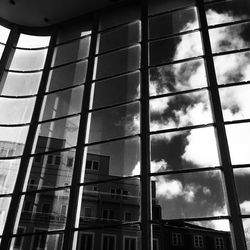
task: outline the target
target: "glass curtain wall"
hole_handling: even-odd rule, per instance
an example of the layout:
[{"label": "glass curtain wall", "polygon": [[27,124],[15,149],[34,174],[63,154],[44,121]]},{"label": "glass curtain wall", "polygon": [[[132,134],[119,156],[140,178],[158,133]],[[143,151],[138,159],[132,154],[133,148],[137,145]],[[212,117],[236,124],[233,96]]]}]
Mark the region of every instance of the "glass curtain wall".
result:
[{"label": "glass curtain wall", "polygon": [[57,31],[50,32],[45,36],[37,36],[16,32],[16,41],[8,38],[10,30],[0,26],[0,55],[9,53],[0,61],[5,67],[1,71],[0,99],[0,249],[95,250],[142,250],[205,249],[250,250],[250,197],[249,192],[250,156],[250,104],[247,100],[250,93],[250,32],[250,6],[248,1],[199,0],[173,1],[153,0],[124,5],[95,13],[91,19],[81,19],[56,27]]}]

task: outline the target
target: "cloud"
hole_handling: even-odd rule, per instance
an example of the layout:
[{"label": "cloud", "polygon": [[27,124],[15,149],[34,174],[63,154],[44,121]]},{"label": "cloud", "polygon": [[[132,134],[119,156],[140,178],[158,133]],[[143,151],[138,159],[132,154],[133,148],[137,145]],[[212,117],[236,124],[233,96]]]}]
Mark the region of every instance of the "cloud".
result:
[{"label": "cloud", "polygon": [[184,154],[182,155],[182,159],[187,160],[185,161],[190,161],[199,166],[206,167],[212,167],[220,165],[218,155],[217,146],[215,138],[214,129],[209,127],[207,128],[197,129],[191,130],[189,135],[186,137],[187,143]]},{"label": "cloud", "polygon": [[250,212],[250,201],[245,200],[245,201],[240,204],[241,212],[244,214],[249,214]]}]

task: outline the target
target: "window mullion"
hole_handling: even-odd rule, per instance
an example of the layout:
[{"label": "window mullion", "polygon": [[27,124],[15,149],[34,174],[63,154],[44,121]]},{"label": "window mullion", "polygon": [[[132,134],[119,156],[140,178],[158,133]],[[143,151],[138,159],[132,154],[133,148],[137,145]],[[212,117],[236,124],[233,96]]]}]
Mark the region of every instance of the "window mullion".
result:
[{"label": "window mullion", "polygon": [[79,196],[79,185],[81,181],[82,169],[83,160],[85,143],[85,139],[87,135],[88,117],[89,106],[91,99],[91,90],[92,80],[94,72],[95,60],[95,54],[97,42],[97,35],[99,20],[99,15],[97,12],[94,18],[92,28],[92,32],[90,44],[89,54],[88,67],[86,76],[86,80],[83,99],[82,104],[82,109],[77,142],[75,160],[73,171],[72,180],[72,184],[70,190],[69,204],[66,224],[65,227],[65,233],[63,246],[63,250],[70,250],[74,249],[74,234],[74,230],[76,219],[76,214],[78,206]]},{"label": "window mullion", "polygon": [[[1,243],[0,250],[4,250],[9,249],[11,242],[11,237],[16,220],[20,204],[21,195],[20,194],[23,190],[23,186],[25,182],[26,177],[29,163],[29,157],[31,153],[36,132],[38,122],[42,106],[43,98],[43,93],[45,92],[47,81],[49,75],[49,71],[53,55],[54,47],[56,40],[56,32],[53,32],[50,42],[46,58],[44,69],[37,95],[37,97],[31,121],[24,148],[23,155],[22,155],[17,177],[7,217],[4,229]],[[14,44],[12,42],[10,50]]]},{"label": "window mullion", "polygon": [[150,220],[151,222],[151,196],[150,171],[150,149],[149,118],[149,90],[148,67],[149,56],[148,43],[148,0],[141,0],[141,23],[142,27],[141,30],[142,34],[141,49],[141,196],[141,209],[142,217],[141,215],[142,224],[142,245],[141,249],[146,250],[152,249],[151,234],[152,236]]},{"label": "window mullion", "polygon": [[233,241],[234,249],[247,250],[246,244],[242,222],[240,216],[240,207],[238,201],[237,192],[233,174],[233,170],[231,162],[230,154],[227,140],[221,105],[217,83],[215,68],[213,60],[213,56],[210,42],[208,28],[205,11],[204,4],[202,0],[196,0],[200,20],[201,30],[201,34],[203,46],[205,57],[208,81],[211,89],[211,96],[212,108],[214,117],[218,143],[222,167],[223,172],[229,210],[231,218],[231,223],[233,235]]}]

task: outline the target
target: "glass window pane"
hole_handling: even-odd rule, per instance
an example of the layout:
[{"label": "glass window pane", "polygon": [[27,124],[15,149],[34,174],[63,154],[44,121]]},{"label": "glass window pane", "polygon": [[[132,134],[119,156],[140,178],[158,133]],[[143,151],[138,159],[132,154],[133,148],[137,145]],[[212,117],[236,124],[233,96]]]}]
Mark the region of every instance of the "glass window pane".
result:
[{"label": "glass window pane", "polygon": [[227,55],[218,56],[214,57],[215,68],[216,72],[217,80],[218,84],[224,84],[248,81],[250,80],[249,70],[250,64],[250,52],[242,52],[240,53],[235,53]]},{"label": "glass window pane", "polygon": [[120,137],[139,133],[140,129],[139,125],[140,117],[139,118],[140,107],[138,102],[118,107],[94,112],[91,113],[91,124],[90,129],[89,142],[100,141],[117,137]]},{"label": "glass window pane", "polygon": [[22,34],[21,33],[18,41],[17,46],[17,47],[24,48],[39,48],[48,46],[50,41],[50,36],[37,36]]},{"label": "glass window pane", "polygon": [[113,78],[102,81],[99,81],[94,84],[92,88],[93,88],[94,95],[93,104],[93,108],[97,108],[129,101],[134,99],[139,98],[140,94],[139,86],[140,82],[140,72],[137,71],[132,73]]},{"label": "glass window pane", "polygon": [[2,235],[6,220],[9,207],[11,199],[10,197],[2,198],[1,196],[0,201],[0,235]]},{"label": "glass window pane", "polygon": [[250,250],[250,219],[248,218],[246,219],[241,220],[243,221],[243,226],[245,234],[246,239],[247,249]]},{"label": "glass window pane", "polygon": [[43,111],[42,111],[40,116],[40,120],[45,120],[57,118],[64,116],[73,114],[78,113],[81,111],[82,98],[83,94],[84,86],[80,86],[74,88],[63,91],[58,92],[46,95],[45,96],[43,104]]},{"label": "glass window pane", "polygon": [[151,95],[157,95],[169,93],[174,92],[183,91],[191,89],[206,87],[207,85],[206,73],[204,65],[204,61],[201,59],[188,62],[172,64],[173,65],[167,65],[151,68],[149,70],[150,94]]},{"label": "glass window pane", "polygon": [[232,164],[249,164],[250,162],[250,156],[249,152],[250,144],[250,132],[249,134],[250,128],[250,123],[242,123],[240,124],[236,124],[226,125],[226,131],[229,148],[231,159]]},{"label": "glass window pane", "polygon": [[172,38],[164,39],[156,41],[150,43],[150,65],[155,65],[174,61],[179,60],[195,57],[199,56],[203,54],[200,33],[198,32],[193,32],[195,33],[184,34],[186,35],[179,36]]},{"label": "glass window pane", "polygon": [[150,0],[149,3],[149,14],[152,15],[163,12],[173,10],[180,8],[186,7],[187,6],[194,5],[194,0],[172,0],[168,1],[162,0],[154,1],[156,0]]},{"label": "glass window pane", "polygon": [[210,39],[212,48],[213,53],[218,53],[232,50],[236,50],[245,49],[250,47],[250,45],[248,41],[249,40],[250,28],[250,23],[246,23],[242,24],[232,25],[229,26],[218,28],[213,29],[209,30]]},{"label": "glass window pane", "polygon": [[56,66],[67,63],[71,62],[87,57],[89,52],[90,38],[91,37],[87,37],[72,42],[55,47],[52,64],[52,66]]},{"label": "glass window pane", "polygon": [[12,156],[17,156],[22,155],[23,150],[27,135],[29,127],[27,126],[23,126],[19,127],[0,127],[0,136],[1,140],[0,143],[1,151],[0,155],[2,155],[2,157],[6,157],[6,152],[10,151],[12,152]]},{"label": "glass window pane", "polygon": [[[71,185],[72,174],[75,156],[75,150],[71,150],[69,151],[59,152],[51,154],[41,155],[31,157],[29,165],[30,170],[29,175],[27,186],[27,191],[31,191],[49,188],[54,188],[66,186]],[[38,142],[38,147],[43,141],[39,137]]]},{"label": "glass window pane", "polygon": [[138,69],[140,66],[140,47],[141,46],[138,45],[125,49],[110,53],[100,56],[96,59],[97,66],[97,70],[96,79],[123,73],[134,70]]},{"label": "glass window pane", "polygon": [[[20,159],[12,159],[10,160],[0,160],[0,194],[5,194],[12,193],[15,183],[19,167],[20,161]],[[11,157],[13,153],[13,149],[8,149],[8,151],[6,147],[6,154]],[[1,146],[0,151],[0,155],[1,157],[2,150],[3,149]]]},{"label": "glass window pane", "polygon": [[5,47],[4,45],[0,44],[0,59],[2,55]]},{"label": "glass window pane", "polygon": [[47,49],[35,50],[30,50],[16,49],[12,51],[14,54],[12,60],[9,60],[8,65],[8,69],[13,70],[21,71],[38,70],[42,69],[44,65],[47,52]]},{"label": "glass window pane", "polygon": [[122,8],[117,8],[111,11],[108,11],[102,14],[100,19],[99,30],[101,30],[105,29],[126,23],[134,21],[140,19],[140,10],[139,6],[134,5],[132,6],[126,6]]},{"label": "glass window pane", "polygon": [[92,182],[105,180],[109,179],[135,175],[140,175],[140,141],[138,137],[130,139],[122,140],[107,143],[95,144],[97,145],[87,147],[87,155],[83,164],[83,171],[82,182]]},{"label": "glass window pane", "polygon": [[19,208],[20,216],[18,220],[18,227],[26,227],[26,233],[30,233],[34,231],[34,227],[39,227],[44,229],[47,231],[64,229],[66,220],[66,214],[61,214],[61,206],[65,204],[68,208],[69,198],[69,190],[70,189],[66,188],[61,190],[50,191],[37,193],[28,193],[22,196],[22,204]]},{"label": "glass window pane", "polygon": [[234,177],[236,185],[238,195],[239,203],[241,211],[241,214],[248,215],[250,214],[250,195],[248,191],[250,187],[250,168],[248,167],[244,168],[240,168],[234,169]]},{"label": "glass window pane", "polygon": [[10,29],[4,27],[0,25],[0,42],[5,43],[6,43],[10,32]]},{"label": "glass window pane", "polygon": [[201,217],[220,216],[227,215],[227,211],[223,192],[221,172],[213,170],[215,171],[210,171],[190,173],[170,175],[160,175],[151,178],[154,193],[152,193],[153,200],[161,207],[163,219],[179,219]]},{"label": "glass window pane", "polygon": [[9,72],[5,72],[2,79],[1,84],[3,87],[1,91],[1,95],[17,96],[30,95],[36,94],[39,86],[42,73],[41,72],[31,73],[21,73]]},{"label": "glass window pane", "polygon": [[174,128],[182,127],[201,124],[207,124],[213,122],[213,121],[208,93],[205,89],[205,91],[199,91],[187,94],[182,94],[173,96],[158,98],[150,100],[150,120],[151,118],[150,127],[151,131]]},{"label": "glass window pane", "polygon": [[3,124],[16,124],[29,123],[32,115],[35,102],[35,98],[26,98],[20,99],[0,97],[0,123]]},{"label": "glass window pane", "polygon": [[222,106],[223,116],[225,121],[230,121],[235,120],[246,119],[250,118],[249,102],[250,90],[250,85],[240,85],[242,86],[237,86],[224,88],[220,89],[219,90]]},{"label": "glass window pane", "polygon": [[80,117],[76,115],[76,117],[67,118],[49,122],[42,123],[38,125],[35,143],[33,149],[33,153],[38,153],[48,151],[56,150],[75,146],[76,144]]},{"label": "glass window pane", "polygon": [[[141,203],[140,194],[140,178],[128,178],[117,181],[107,182],[94,185],[88,185],[80,188],[81,198],[81,205],[79,227],[83,227],[93,225],[98,227],[98,220],[100,223],[99,225],[107,225],[112,223],[117,224],[124,222],[124,215],[125,211],[132,213],[131,221],[135,222],[140,221],[140,214],[141,216],[140,207],[141,209],[140,201]],[[89,214],[86,214],[86,207],[90,208]],[[100,202],[103,203],[101,207],[99,206]]]},{"label": "glass window pane", "polygon": [[[11,250],[15,249],[22,250],[32,249],[47,250],[62,250],[63,240],[63,234],[35,234],[37,235],[33,235],[14,237],[12,239],[11,246]],[[41,228],[37,227],[39,228],[34,229],[34,232],[45,232],[48,230]],[[22,228],[23,227],[19,227],[19,232]]]},{"label": "glass window pane", "polygon": [[232,0],[230,1],[223,1],[216,3],[208,4],[206,7],[206,13],[208,25],[224,24],[225,23],[233,22],[246,19],[250,17],[249,4],[248,0],[241,0],[240,2],[236,0]]},{"label": "glass window pane", "polygon": [[99,34],[99,46],[97,52],[97,53],[101,53],[107,51],[107,50],[111,50],[123,47],[139,42],[141,40],[140,27],[140,21],[136,21],[136,22],[123,26],[117,29]]},{"label": "glass window pane", "polygon": [[177,170],[189,169],[193,168],[214,167],[220,165],[220,161],[219,159],[217,145],[214,128],[210,127],[205,128],[197,129],[176,132],[172,132],[159,134],[151,136],[151,172],[159,172]]},{"label": "glass window pane", "polygon": [[174,34],[190,30],[197,29],[199,26],[196,8],[192,6],[192,8],[185,9],[183,10],[170,13],[150,18],[149,21],[149,37],[152,39]]},{"label": "glass window pane", "polygon": [[50,72],[46,91],[51,91],[68,87],[80,84],[85,82],[86,75],[87,69],[87,61],[81,61],[83,62],[76,63],[61,67],[53,69]]}]

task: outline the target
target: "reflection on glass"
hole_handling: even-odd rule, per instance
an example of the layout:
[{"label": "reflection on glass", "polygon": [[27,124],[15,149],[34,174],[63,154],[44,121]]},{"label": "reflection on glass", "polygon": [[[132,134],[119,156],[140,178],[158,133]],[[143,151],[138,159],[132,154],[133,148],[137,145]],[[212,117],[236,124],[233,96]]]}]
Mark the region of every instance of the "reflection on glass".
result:
[{"label": "reflection on glass", "polygon": [[78,115],[74,117],[57,120],[55,121],[42,123],[38,125],[36,137],[36,142],[33,148],[33,153],[38,153],[48,151],[56,150],[75,146],[76,144],[78,132],[79,122],[80,119]]},{"label": "reflection on glass", "polygon": [[248,191],[250,187],[250,168],[248,167],[244,168],[240,168],[234,169],[234,176],[237,190],[240,207],[241,210],[241,214],[248,215],[250,214],[250,195]]},{"label": "reflection on glass", "polygon": [[210,39],[211,43],[212,51],[215,53],[223,52],[233,50],[238,50],[248,48],[250,47],[249,35],[250,33],[250,23],[245,23],[247,24],[240,24],[217,28],[209,30]]},{"label": "reflection on glass", "polygon": [[19,127],[0,127],[0,139],[1,137],[0,146],[1,150],[0,153],[1,157],[8,157],[8,155],[15,156],[23,155],[22,154],[24,147],[25,142],[29,127],[27,126],[21,126]]},{"label": "reflection on glass", "polygon": [[118,137],[126,136],[139,133],[140,127],[140,116],[139,118],[140,107],[138,102],[118,107],[99,111],[92,112],[90,115],[91,121],[89,140],[90,143],[95,141],[99,141],[113,138]]},{"label": "reflection on glass", "polygon": [[[177,220],[179,221],[165,221],[158,224],[153,224],[153,249],[210,249],[232,249],[231,237],[230,232],[229,221],[227,220],[196,221],[186,221],[188,222]],[[159,213],[157,207],[155,207],[155,211]],[[170,240],[166,241],[166,238]]]},{"label": "reflection on glass", "polygon": [[152,15],[163,12],[173,10],[180,8],[181,8],[188,6],[193,5],[195,4],[194,0],[180,0],[170,1],[160,0],[156,1],[154,0],[150,0],[149,3],[149,14]]},{"label": "reflection on glass", "polygon": [[246,239],[247,249],[250,250],[250,219],[246,218],[248,219],[244,219],[242,220],[243,222],[243,226],[245,234]]},{"label": "reflection on glass", "polygon": [[1,83],[1,87],[2,87],[1,91],[1,95],[17,96],[30,95],[36,94],[38,89],[41,77],[42,72],[30,73],[21,73],[9,72],[5,72],[2,78]]},{"label": "reflection on glass", "polygon": [[140,94],[139,86],[140,82],[140,72],[137,71],[132,73],[113,78],[102,81],[100,81],[96,82],[93,86],[94,95],[93,104],[93,108],[97,108],[106,106],[120,103],[133,100],[134,99],[139,98]]},{"label": "reflection on glass", "polygon": [[114,10],[109,11],[102,13],[100,20],[99,26],[99,30],[101,30],[116,26],[121,24],[131,22],[140,19],[140,10],[139,6],[134,5],[132,6],[125,6],[122,8],[117,8]]},{"label": "reflection on glass", "polygon": [[164,39],[156,41],[150,43],[150,65],[155,65],[174,61],[179,60],[195,57],[199,56],[203,54],[200,33],[198,32],[194,32],[192,33],[187,34],[180,36],[179,36],[172,38]]},{"label": "reflection on glass", "polygon": [[189,218],[206,217],[227,215],[222,184],[221,173],[215,170],[214,171],[210,171],[190,173],[170,175],[160,175],[151,178],[152,184],[152,189],[155,193],[152,193],[152,204],[160,206],[162,217],[164,219],[176,219]]},{"label": "reflection on glass", "polygon": [[0,235],[2,235],[5,224],[5,223],[7,216],[8,211],[11,199],[10,197],[6,197],[2,198],[1,196],[0,201]]},{"label": "reflection on glass", "polygon": [[14,54],[12,60],[9,60],[8,65],[8,69],[13,70],[21,71],[38,70],[42,69],[44,65],[47,52],[47,49],[35,50],[30,50],[16,49],[12,51]]},{"label": "reflection on glass", "polygon": [[[71,150],[69,151],[59,152],[51,154],[33,156],[30,160],[29,166],[30,172],[27,187],[27,191],[31,191],[49,188],[53,188],[66,186],[71,185],[72,174],[75,156],[75,150]],[[36,146],[39,147],[39,144],[43,142],[40,137]]]},{"label": "reflection on glass", "polygon": [[229,148],[231,159],[232,164],[249,164],[250,162],[250,156],[249,152],[250,144],[250,132],[249,134],[250,128],[250,123],[239,123],[241,124],[236,124],[226,125],[226,131]]},{"label": "reflection on glass", "polygon": [[132,47],[114,52],[103,55],[96,58],[97,67],[97,71],[96,78],[97,79],[122,73],[138,69],[140,66],[140,45],[137,45]]},{"label": "reflection on glass", "polygon": [[210,167],[214,167],[220,165],[214,128],[210,127],[205,128],[184,131],[165,133],[154,135],[151,136],[151,172],[161,172],[175,170],[180,170],[194,168]]},{"label": "reflection on glass", "polygon": [[151,120],[150,125],[151,131],[174,128],[196,125],[201,124],[207,124],[213,121],[212,117],[208,93],[205,89],[205,91],[200,91],[194,92],[187,94],[181,94],[173,96],[158,98],[150,100],[150,118]]},{"label": "reflection on glass", "polygon": [[37,36],[22,34],[21,33],[18,41],[17,46],[17,47],[24,48],[39,48],[46,47],[48,46],[50,41],[50,37],[48,36]]},{"label": "reflection on glass", "polygon": [[249,101],[250,89],[250,85],[247,85],[243,86],[230,87],[219,89],[219,90],[222,106],[223,116],[225,121],[237,120],[250,118]]},{"label": "reflection on glass", "polygon": [[52,64],[52,66],[55,66],[71,62],[87,57],[89,52],[90,38],[91,37],[87,37],[72,42],[55,47]]},{"label": "reflection on glass", "polygon": [[89,250],[93,249],[110,250],[117,250],[121,249],[128,250],[141,250],[141,236],[140,225],[133,225],[128,225],[113,227],[104,227],[101,229],[97,229],[99,228],[78,231],[75,235],[77,238],[77,250]]},{"label": "reflection on glass", "polygon": [[81,86],[73,88],[67,90],[54,93],[46,95],[44,99],[43,107],[43,111],[42,111],[40,116],[40,120],[45,120],[57,118],[59,117],[73,114],[78,113],[81,111],[82,98],[83,94],[84,86]]},{"label": "reflection on glass", "polygon": [[156,38],[160,37],[174,34],[185,31],[196,29],[199,27],[197,16],[197,12],[195,7],[190,8],[162,15],[150,18],[149,21],[149,37],[152,38]]},{"label": "reflection on glass", "polygon": [[30,122],[35,102],[35,98],[26,98],[20,99],[0,97],[0,120],[1,124],[17,124],[28,123]]},{"label": "reflection on glass", "polygon": [[240,2],[236,1],[224,1],[206,5],[206,14],[208,25],[224,24],[226,23],[233,22],[246,19],[250,17],[249,12],[248,4],[248,0],[241,0]]},{"label": "reflection on glass", "polygon": [[0,42],[5,43],[6,43],[9,35],[10,31],[9,29],[4,27],[0,25]]},{"label": "reflection on glass", "polygon": [[204,65],[204,61],[201,59],[197,59],[199,60],[195,60],[188,62],[181,63],[177,63],[170,65],[165,65],[157,67],[151,68],[149,70],[150,92],[150,95],[157,95],[174,92],[183,91],[191,89],[206,87],[207,85],[206,73]]},{"label": "reflection on glass", "polygon": [[[33,232],[38,233],[43,233],[45,234],[40,234],[24,236],[14,237],[12,239],[11,246],[10,250],[16,250],[16,249],[20,250],[35,249],[44,250],[42,249],[51,250],[62,250],[63,240],[63,234],[46,234],[44,233],[48,231],[45,229],[39,228],[35,228]],[[19,227],[17,231],[19,234],[24,233],[26,229],[23,227]]]},{"label": "reflection on glass", "polygon": [[135,138],[99,144],[92,146],[87,147],[87,155],[83,164],[83,171],[82,182],[92,182],[97,181],[108,180],[113,178],[122,177],[140,174],[140,142],[139,138],[135,137]]},{"label": "reflection on glass", "polygon": [[[125,179],[117,181],[102,183],[94,185],[88,185],[80,188],[81,198],[81,205],[79,227],[91,226],[95,226],[95,227],[113,224],[119,224],[125,222],[136,222],[140,220],[141,207],[140,202],[140,178],[132,178],[130,179]],[[126,216],[125,212],[132,213],[130,217]]]},{"label": "reflection on glass", "polygon": [[[37,193],[28,193],[22,196],[22,204],[19,208],[20,215],[18,223],[18,227],[25,227],[28,234],[34,231],[34,227],[38,227],[42,228],[47,231],[52,230],[57,230],[64,229],[66,220],[68,203],[69,201],[69,188],[64,189]],[[66,206],[66,210],[62,212],[62,205]]]},{"label": "reflection on glass", "polygon": [[[15,183],[19,167],[20,161],[20,159],[12,159],[10,160],[0,160],[0,194],[5,194],[12,193]],[[10,148],[9,151],[7,148],[5,149],[2,147],[1,146],[0,152],[0,156],[3,157],[2,153],[4,152],[2,151],[6,150],[6,156],[12,156],[13,150],[12,152]]]},{"label": "reflection on glass", "polygon": [[218,84],[224,84],[248,81],[250,80],[249,70],[250,64],[250,52],[243,52],[239,53],[235,53],[227,55],[218,56],[214,57],[214,59],[216,74]]},{"label": "reflection on glass", "polygon": [[61,67],[53,69],[50,72],[46,91],[51,91],[68,87],[80,84],[85,82],[86,75],[87,69],[87,61],[81,61],[83,62],[76,63]]},{"label": "reflection on glass", "polygon": [[123,47],[139,42],[141,40],[140,27],[140,23],[141,22],[137,21],[136,22],[123,26],[117,29],[99,34],[99,47],[97,51],[97,53],[101,53],[107,51],[107,50],[111,50]]}]

